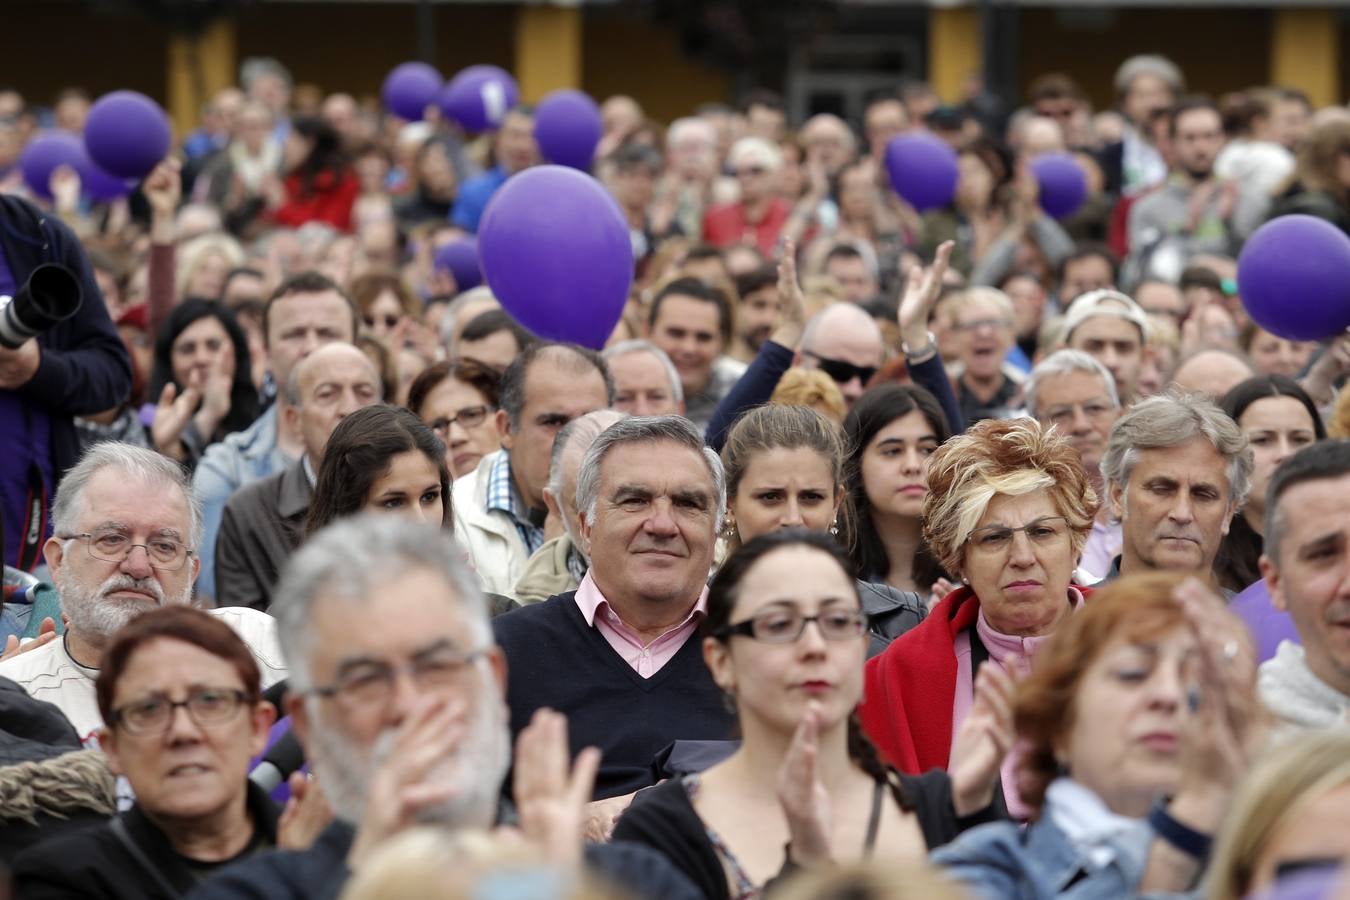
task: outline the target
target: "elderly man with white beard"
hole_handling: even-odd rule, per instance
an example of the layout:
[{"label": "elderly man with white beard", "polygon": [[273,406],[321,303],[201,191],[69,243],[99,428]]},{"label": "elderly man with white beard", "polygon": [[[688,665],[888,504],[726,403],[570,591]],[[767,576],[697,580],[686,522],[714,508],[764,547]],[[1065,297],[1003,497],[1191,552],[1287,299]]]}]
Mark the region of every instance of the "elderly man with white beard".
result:
[{"label": "elderly man with white beard", "polygon": [[[202,884],[192,896],[198,900],[338,897],[347,881],[384,841],[416,824],[476,832],[512,824],[548,863],[566,867],[582,860],[582,822],[600,757],[593,747],[569,761],[565,718],[543,709],[518,739],[515,810],[501,800],[501,785],[512,760],[505,698],[506,659],[493,640],[486,598],[452,539],[440,530],[386,516],[364,515],[340,521],[308,539],[284,569],[273,606],[291,675],[286,703],[296,732],[336,817],[308,850],[271,852],[226,869]],[[609,874],[637,896],[697,898],[697,891],[659,855],[634,845],[586,847],[585,864]]]},{"label": "elderly man with white beard", "polygon": [[[12,679],[34,697],[58,706],[87,745],[94,745],[102,723],[94,687],[103,652],[113,634],[140,612],[162,605],[190,603],[200,564],[196,552],[202,529],[200,509],[181,465],[150,450],[119,442],[104,442],[91,447],[61,481],[52,506],[53,534],[42,548],[68,624],[61,638],[32,644],[0,661],[0,676]],[[258,663],[264,689],[287,675],[276,638],[275,621],[265,613],[243,607],[210,611],[231,626],[248,645]]]}]

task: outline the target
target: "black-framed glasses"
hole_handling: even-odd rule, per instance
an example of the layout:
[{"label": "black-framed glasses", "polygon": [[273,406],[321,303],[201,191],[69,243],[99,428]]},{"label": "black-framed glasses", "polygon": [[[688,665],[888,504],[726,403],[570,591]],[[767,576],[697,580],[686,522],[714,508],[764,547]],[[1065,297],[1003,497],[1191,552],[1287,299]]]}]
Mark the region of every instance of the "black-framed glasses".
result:
[{"label": "black-framed glasses", "polygon": [[800,639],[808,623],[814,622],[825,640],[848,640],[861,637],[866,631],[868,623],[868,615],[859,609],[831,609],[809,617],[794,609],[786,608],[768,610],[742,622],[726,625],[714,631],[714,637],[725,638],[735,635],[746,636],[765,643],[791,643]]},{"label": "black-framed glasses", "polygon": [[190,693],[185,700],[174,701],[163,695],[157,694],[126,704],[111,711],[109,726],[120,726],[131,734],[147,734],[162,733],[168,729],[178,708],[183,707],[197,725],[204,727],[229,722],[250,698],[244,691],[236,689],[214,688],[198,688]]},{"label": "black-framed glasses", "polygon": [[442,691],[457,684],[467,668],[487,656],[486,648],[464,652],[445,640],[416,654],[406,662],[397,664],[382,660],[361,659],[346,664],[340,668],[337,678],[330,684],[314,687],[305,692],[336,701],[354,709],[366,709],[384,706],[393,701],[399,673],[407,672],[419,690],[427,692]]},{"label": "black-framed glasses", "polygon": [[148,539],[143,543],[133,542],[129,536],[122,532],[109,530],[92,533],[79,533],[62,536],[66,540],[82,540],[86,542],[87,551],[93,559],[109,562],[120,563],[126,559],[136,547],[145,549],[151,568],[162,571],[177,571],[194,551],[172,537],[162,536]]},{"label": "black-framed glasses", "polygon": [[449,432],[451,426],[457,423],[462,427],[467,429],[481,425],[492,410],[489,405],[477,405],[460,409],[455,415],[439,417],[429,422],[428,426],[436,433],[444,438]]},{"label": "black-framed glasses", "polygon": [[1039,518],[1024,526],[1016,528],[998,525],[989,526],[972,531],[968,539],[971,545],[982,552],[995,553],[1006,551],[1012,544],[1017,533],[1024,533],[1032,544],[1044,546],[1056,543],[1068,532],[1068,521],[1063,515]]},{"label": "black-framed glasses", "polygon": [[877,367],[859,366],[844,361],[827,358],[810,351],[803,351],[803,354],[817,361],[819,368],[838,384],[846,384],[854,378],[858,378],[861,384],[866,385],[878,370]]}]

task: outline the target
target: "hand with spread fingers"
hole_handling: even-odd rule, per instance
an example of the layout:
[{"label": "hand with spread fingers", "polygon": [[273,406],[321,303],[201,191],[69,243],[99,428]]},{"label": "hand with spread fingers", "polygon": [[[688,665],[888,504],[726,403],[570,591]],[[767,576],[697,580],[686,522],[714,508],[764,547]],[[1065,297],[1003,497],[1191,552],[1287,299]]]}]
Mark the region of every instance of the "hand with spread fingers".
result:
[{"label": "hand with spread fingers", "polygon": [[521,834],[550,861],[558,865],[573,866],[581,861],[584,825],[601,757],[600,751],[593,747],[584,748],[572,762],[569,749],[567,719],[562,713],[540,708],[517,737],[513,789]]}]

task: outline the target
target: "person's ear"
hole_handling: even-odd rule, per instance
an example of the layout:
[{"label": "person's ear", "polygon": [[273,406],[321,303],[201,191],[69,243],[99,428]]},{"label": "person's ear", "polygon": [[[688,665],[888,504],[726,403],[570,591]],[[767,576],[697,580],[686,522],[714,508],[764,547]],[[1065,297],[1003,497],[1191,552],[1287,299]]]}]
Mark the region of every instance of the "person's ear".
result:
[{"label": "person's ear", "polygon": [[118,736],[114,729],[105,727],[98,730],[96,734],[98,745],[107,758],[109,769],[116,776],[123,776],[127,773],[118,751]]},{"label": "person's ear", "polygon": [[554,517],[559,521],[565,521],[565,516],[558,499],[554,496],[551,488],[545,487],[543,491],[543,496],[546,509],[549,515]]},{"label": "person's ear", "polygon": [[734,695],[736,684],[733,667],[729,656],[727,644],[713,637],[708,637],[704,639],[702,648],[705,664],[715,683],[725,694]]},{"label": "person's ear", "polygon": [[300,415],[300,407],[287,404],[280,406],[283,428],[289,433],[295,433],[299,427]]},{"label": "person's ear", "polygon": [[285,695],[283,702],[285,713],[290,718],[292,731],[306,752],[306,758],[312,760],[314,752],[309,741],[311,724],[305,695],[294,691],[288,691]]},{"label": "person's ear", "polygon": [[1237,513],[1238,505],[1235,503],[1229,503],[1226,514],[1221,527],[1221,534],[1226,537],[1229,534],[1233,517]]},{"label": "person's ear", "polygon": [[60,585],[61,571],[64,561],[64,540],[54,536],[48,538],[44,544],[43,549],[44,558],[52,575],[53,583]]},{"label": "person's ear", "polygon": [[1271,604],[1274,608],[1283,612],[1288,612],[1288,604],[1283,591],[1283,583],[1277,564],[1267,555],[1263,553],[1260,557],[1258,562],[1259,570],[1265,582]]},{"label": "person's ear", "polygon": [[1107,497],[1111,513],[1114,518],[1119,521],[1123,521],[1125,509],[1124,491],[1123,486],[1113,481],[1108,484],[1107,493]]},{"label": "person's ear", "polygon": [[499,437],[503,448],[509,450],[513,449],[513,438],[510,426],[509,417],[505,410],[498,409],[495,414],[494,420]]},{"label": "person's ear", "polygon": [[271,729],[277,718],[276,710],[271,704],[265,701],[258,701],[249,711],[249,723],[252,731],[250,752],[252,756],[258,756],[266,749]]},{"label": "person's ear", "polygon": [[577,514],[577,533],[581,540],[582,545],[581,550],[589,557],[592,543],[592,529],[585,510],[579,510]]},{"label": "person's ear", "polygon": [[500,695],[504,701],[507,695],[508,675],[508,662],[500,647],[494,646],[488,650],[487,658],[495,681],[499,689]]}]

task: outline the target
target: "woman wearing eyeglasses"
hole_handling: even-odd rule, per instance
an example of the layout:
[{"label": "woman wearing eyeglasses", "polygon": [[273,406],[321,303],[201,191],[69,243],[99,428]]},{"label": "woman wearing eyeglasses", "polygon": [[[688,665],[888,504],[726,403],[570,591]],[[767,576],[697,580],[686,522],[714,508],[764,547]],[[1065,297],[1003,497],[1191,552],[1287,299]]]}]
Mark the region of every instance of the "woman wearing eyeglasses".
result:
[{"label": "woman wearing eyeglasses", "polygon": [[732,756],[699,774],[671,780],[640,794],[615,827],[614,840],[643,842],[665,853],[709,899],[753,897],[794,867],[848,862],[873,857],[891,862],[922,861],[928,849],[948,842],[968,823],[958,817],[986,807],[997,775],[997,748],[1010,726],[989,724],[1005,696],[1006,680],[996,687],[983,682],[978,715],[965,735],[951,777],[940,771],[920,777],[901,776],[881,764],[853,715],[862,694],[868,628],[847,559],[827,534],[798,530],[773,531],[748,542],[722,567],[709,588],[702,652],[713,678],[735,705],[743,741]]},{"label": "woman wearing eyeglasses", "polygon": [[16,859],[13,870],[16,895],[28,898],[80,898],[156,900],[185,896],[200,881],[219,868],[274,846],[302,846],[306,836],[294,831],[278,833],[279,811],[263,790],[247,781],[250,759],[263,750],[274,715],[273,707],[261,699],[259,670],[250,650],[229,626],[206,613],[188,606],[170,605],[140,615],[120,631],[104,655],[96,687],[99,708],[105,724],[99,738],[113,772],[127,779],[136,796],[135,805],[110,822],[38,845]]},{"label": "woman wearing eyeglasses", "polygon": [[[1025,674],[1038,647],[1084,602],[1085,591],[1071,582],[1099,504],[1074,449],[1066,439],[1032,419],[986,420],[938,448],[929,461],[922,533],[940,564],[963,582],[932,609],[923,624],[894,641],[883,654],[869,661],[862,722],[884,757],[906,773],[948,767],[955,735],[974,707],[976,675],[988,661],[1010,674]],[[1023,819],[1028,810],[1017,797],[1013,756],[1005,762],[1001,787],[1010,812]]]},{"label": "woman wearing eyeglasses", "polygon": [[500,449],[501,443],[494,416],[498,404],[500,376],[495,370],[473,360],[461,359],[455,362],[441,361],[424,370],[413,382],[408,391],[407,407],[434,431],[446,446],[445,462],[453,479],[472,473],[483,457]]}]

